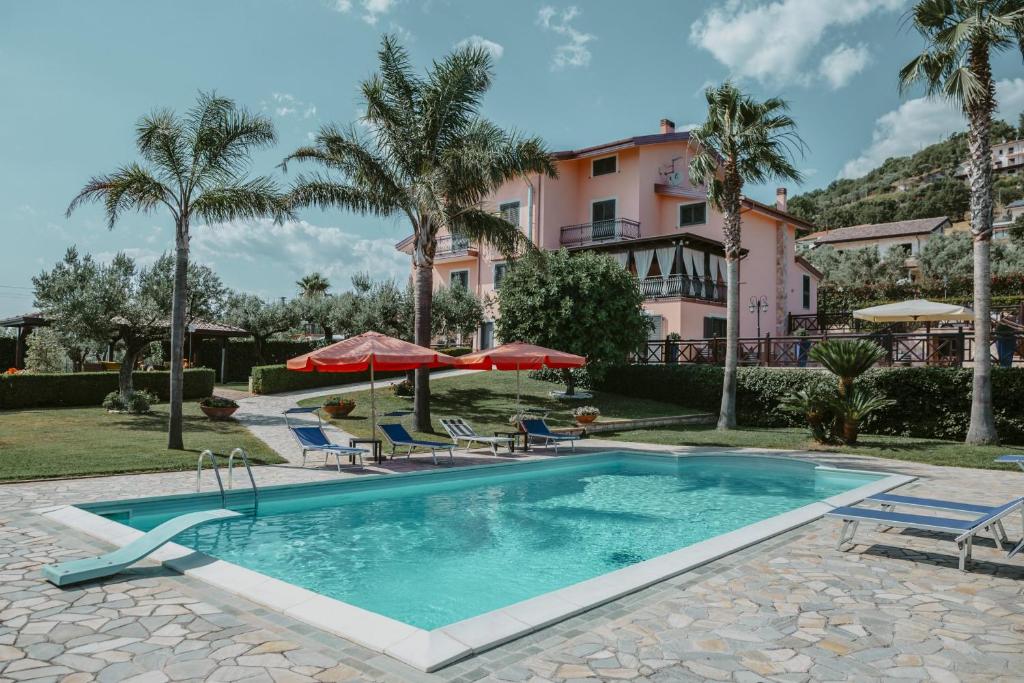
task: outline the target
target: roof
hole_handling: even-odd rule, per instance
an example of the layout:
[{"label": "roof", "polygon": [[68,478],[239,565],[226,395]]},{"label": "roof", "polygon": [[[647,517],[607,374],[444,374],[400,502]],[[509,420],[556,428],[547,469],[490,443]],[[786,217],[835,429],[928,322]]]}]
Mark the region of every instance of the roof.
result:
[{"label": "roof", "polygon": [[589,157],[618,151],[624,149],[647,145],[690,140],[690,134],[687,130],[670,133],[635,136],[576,150],[565,150],[556,152],[552,155],[558,160],[565,160]]},{"label": "roof", "polygon": [[0,327],[31,327],[44,326],[48,325],[45,319],[39,311],[33,311],[0,320]]},{"label": "roof", "polygon": [[[804,229],[814,229],[814,225],[796,216],[772,206],[743,196],[742,201],[743,208],[765,214],[771,217]],[[688,200],[701,201],[706,200],[706,194],[702,192],[694,192],[681,188],[665,184],[656,183],[654,187],[655,193],[666,196],[677,197]]]},{"label": "roof", "polygon": [[[187,328],[192,333],[203,336],[222,336],[226,337],[241,336],[250,336],[248,332],[241,328],[223,323],[196,319],[192,321]],[[40,327],[49,326],[49,320],[40,312],[34,311],[0,320],[0,327]],[[170,328],[170,320],[160,321],[163,326]],[[114,319],[115,324],[118,319]]]},{"label": "roof", "polygon": [[817,244],[825,244],[855,241],[864,241],[890,237],[908,236],[931,233],[944,226],[950,224],[949,219],[945,216],[874,224],[865,224],[812,233],[798,240],[802,242],[813,242]]},{"label": "roof", "polygon": [[796,263],[808,271],[818,279],[824,279],[824,274],[819,270],[804,257],[798,253],[795,257]]}]

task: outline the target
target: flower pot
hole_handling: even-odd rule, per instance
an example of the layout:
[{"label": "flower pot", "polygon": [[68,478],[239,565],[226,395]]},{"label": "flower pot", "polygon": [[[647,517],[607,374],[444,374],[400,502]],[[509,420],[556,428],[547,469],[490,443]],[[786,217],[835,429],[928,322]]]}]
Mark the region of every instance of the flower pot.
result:
[{"label": "flower pot", "polygon": [[226,419],[230,417],[238,410],[238,406],[228,406],[222,407],[206,406],[200,405],[201,411],[208,417],[212,419]]},{"label": "flower pot", "polygon": [[842,427],[842,437],[844,442],[849,445],[854,445],[857,441],[859,433],[859,421],[853,420],[844,420]]},{"label": "flower pot", "polygon": [[322,406],[322,410],[328,414],[332,418],[346,417],[354,410],[355,406],[354,404],[350,405],[330,405]]},{"label": "flower pot", "polygon": [[598,416],[596,415],[578,415],[574,417],[578,423],[583,424],[588,424],[594,422]]}]

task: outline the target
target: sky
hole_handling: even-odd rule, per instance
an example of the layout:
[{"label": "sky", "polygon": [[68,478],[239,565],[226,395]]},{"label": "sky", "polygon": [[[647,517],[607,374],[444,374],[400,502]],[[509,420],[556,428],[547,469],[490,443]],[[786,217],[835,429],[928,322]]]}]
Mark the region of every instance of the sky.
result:
[{"label": "sky", "polygon": [[[32,310],[31,277],[55,265],[69,245],[103,260],[122,250],[145,264],[173,246],[172,224],[167,214],[126,215],[109,231],[99,206],[87,206],[65,218],[66,206],[89,178],[135,160],[134,123],[154,108],[188,109],[199,91],[213,90],[273,119],[279,138],[277,146],[254,155],[251,171],[291,181],[276,165],[326,123],[351,123],[359,118],[358,84],[373,72],[381,34],[397,34],[420,70],[459,44],[485,45],[495,59],[495,81],[482,113],[503,127],[541,136],[552,150],[576,148],[657,131],[660,118],[671,118],[681,129],[704,120],[703,90],[730,77],[754,97],[782,96],[790,103],[808,152],[795,161],[807,179],[792,195],[865,173],[888,157],[909,154],[964,127],[963,118],[946,103],[898,93],[896,73],[923,45],[904,20],[911,0],[577,0],[573,3],[519,0],[177,0],[170,2],[131,0],[0,0],[0,317]],[[346,289],[353,274],[367,270],[377,278],[406,276],[409,262],[393,245],[410,231],[404,221],[310,208],[282,226],[263,221],[193,226],[192,258],[215,268],[229,287],[267,297],[294,296],[299,277],[314,270],[327,274],[336,290]],[[1024,108],[1024,73],[1019,54],[1008,53],[993,60],[1002,111],[1013,121]],[[746,188],[749,196],[772,201],[775,185]]]}]

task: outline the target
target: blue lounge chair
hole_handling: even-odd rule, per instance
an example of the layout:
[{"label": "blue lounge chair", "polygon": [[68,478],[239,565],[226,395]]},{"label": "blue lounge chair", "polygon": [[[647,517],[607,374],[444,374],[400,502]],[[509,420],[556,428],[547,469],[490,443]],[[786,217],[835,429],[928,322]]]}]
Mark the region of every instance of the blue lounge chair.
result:
[{"label": "blue lounge chair", "polygon": [[[990,506],[977,504],[898,495],[883,493],[866,498],[865,502],[879,503],[883,510],[894,512],[897,505],[928,509],[940,511],[961,513],[971,515],[987,515],[997,510],[1001,506]],[[997,546],[1001,551],[1003,542],[1009,542],[1001,520],[994,522],[993,537]]]},{"label": "blue lounge chair", "polygon": [[575,443],[579,438],[578,436],[569,434],[556,434],[552,432],[543,419],[530,418],[521,420],[521,426],[526,435],[528,444],[531,440],[544,446],[553,446],[557,454],[559,444],[568,442],[574,452],[575,448]]},{"label": "blue lounge chair", "polygon": [[971,560],[973,538],[984,530],[994,529],[1001,519],[1014,511],[1021,510],[1024,522],[1024,498],[1018,498],[972,519],[959,519],[902,513],[891,510],[880,510],[871,508],[839,507],[826,514],[840,519],[844,522],[836,549],[842,550],[843,546],[852,542],[858,526],[860,522],[873,522],[890,527],[915,529],[953,534],[959,550],[959,567],[962,572]]},{"label": "blue lounge chair", "polygon": [[[284,411],[286,426],[302,448],[302,466],[305,467],[307,453],[311,451],[324,453],[326,466],[330,455],[334,454],[336,461],[337,470],[341,472],[341,455],[348,455],[353,465],[358,458],[359,467],[363,466],[362,454],[367,452],[363,449],[347,447],[332,443],[323,431],[321,419],[317,408],[293,408]],[[317,425],[292,425],[289,420],[289,415],[311,413],[317,415]]]},{"label": "blue lounge chair", "polygon": [[1024,455],[1018,454],[1006,454],[1008,455],[1003,455],[996,458],[995,462],[1004,463],[1012,463],[1017,464],[1020,469],[1024,471]]},{"label": "blue lounge chair", "polygon": [[454,444],[414,439],[410,433],[401,424],[379,424],[378,426],[391,445],[391,454],[393,458],[397,447],[408,447],[407,460],[410,456],[414,448],[430,449],[433,463],[437,464],[436,451],[449,451],[449,462],[454,462],[453,454]]}]

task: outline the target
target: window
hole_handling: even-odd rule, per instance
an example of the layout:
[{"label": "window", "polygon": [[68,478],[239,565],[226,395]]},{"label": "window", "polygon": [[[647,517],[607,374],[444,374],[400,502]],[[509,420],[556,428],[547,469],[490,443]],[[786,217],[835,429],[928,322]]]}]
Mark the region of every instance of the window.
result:
[{"label": "window", "polygon": [[679,210],[679,227],[706,223],[706,203],[697,203],[693,204],[680,205]]},{"label": "window", "polygon": [[802,277],[802,305],[803,309],[808,310],[811,308],[811,276],[804,274]]},{"label": "window", "polygon": [[616,199],[608,199],[592,202],[592,214],[593,234],[592,239],[597,240],[611,238],[615,236],[615,227]]},{"label": "window", "polygon": [[468,290],[469,288],[469,270],[458,270],[450,272],[450,286],[460,286]]},{"label": "window", "polygon": [[726,318],[708,316],[703,318],[704,338],[720,338],[726,336]]},{"label": "window", "polygon": [[663,340],[665,335],[664,328],[664,320],[663,316],[659,315],[645,313],[644,316],[647,320],[649,324],[648,340],[651,341]]},{"label": "window", "polygon": [[611,156],[593,160],[592,165],[592,177],[614,173],[617,171],[617,156]]},{"label": "window", "polygon": [[499,207],[499,211],[501,218],[514,225],[519,225],[520,202],[516,201],[501,204]]},{"label": "window", "polygon": [[499,288],[507,270],[508,265],[505,263],[496,263],[494,266],[494,275],[493,280],[495,289]]}]

